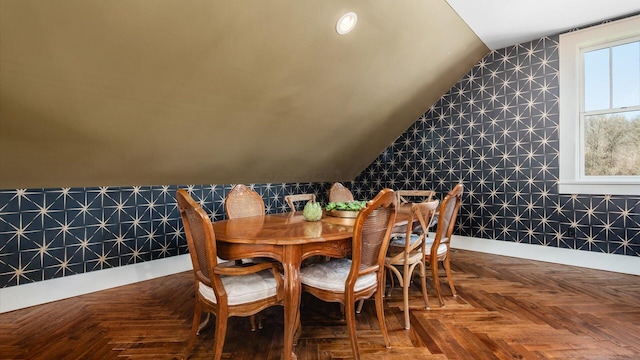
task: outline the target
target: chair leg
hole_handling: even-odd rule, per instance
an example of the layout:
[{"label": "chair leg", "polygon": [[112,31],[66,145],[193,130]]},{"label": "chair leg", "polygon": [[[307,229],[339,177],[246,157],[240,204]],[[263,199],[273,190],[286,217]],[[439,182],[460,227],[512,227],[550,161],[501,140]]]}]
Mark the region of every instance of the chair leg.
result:
[{"label": "chair leg", "polygon": [[383,289],[379,286],[377,291],[374,296],[375,296],[375,302],[377,315],[380,328],[382,333],[386,348],[390,348],[391,344],[386,326],[385,316],[384,314],[383,297],[382,295]]},{"label": "chair leg", "polygon": [[223,348],[226,335],[228,316],[228,312],[226,308],[222,309],[224,307],[218,307],[218,314],[216,314],[216,325],[214,339],[214,349],[213,360],[220,360],[222,353]]},{"label": "chair leg", "polygon": [[454,297],[457,297],[457,293],[454,286],[453,282],[452,273],[451,275],[450,260],[448,256],[443,260],[443,265],[445,269],[450,289]]},{"label": "chair leg", "polygon": [[[389,270],[391,283],[390,287],[387,293],[388,295],[392,295],[391,294],[395,286],[395,279],[394,272],[390,270]],[[386,284],[385,287],[386,289]]]},{"label": "chair leg", "polygon": [[207,312],[205,320],[199,325],[196,335],[199,335],[202,330],[207,326],[210,320],[211,314],[208,312]]},{"label": "chair leg", "polygon": [[251,315],[250,318],[251,332],[256,331],[256,317],[258,321],[258,325],[257,327],[258,329],[262,329],[263,328],[262,321],[262,316],[259,314],[255,314],[257,315]]},{"label": "chair leg", "polygon": [[434,285],[434,286],[436,290],[436,294],[439,300],[441,306],[444,307],[444,302],[441,293],[439,278],[438,271],[438,260],[430,262],[430,263]]},{"label": "chair leg", "polygon": [[393,265],[385,265],[385,275],[383,278],[384,282],[383,287],[386,291],[386,279],[389,278],[391,282],[391,284],[387,292],[383,293],[383,297],[387,295],[390,296],[395,286],[396,278],[400,286],[403,286],[403,277],[399,270]]},{"label": "chair leg", "polygon": [[425,307],[428,311],[430,308],[427,291],[426,282],[426,268],[425,263],[421,262],[419,263],[420,269],[421,285],[424,303],[425,303]]},{"label": "chair leg", "polygon": [[201,318],[202,309],[200,303],[196,300],[192,325],[192,328],[189,340],[187,346],[183,355],[183,359],[187,360],[189,356],[197,335]]},{"label": "chair leg", "polygon": [[364,299],[360,299],[362,300],[359,300],[358,305],[357,303],[356,313],[359,314],[361,313],[364,303]]},{"label": "chair leg", "polygon": [[403,278],[401,282],[403,287],[403,297],[404,311],[405,329],[410,329],[409,308],[409,295],[410,275],[410,271],[409,267],[406,262],[403,267]]},{"label": "chair leg", "polygon": [[300,316],[300,311],[297,312],[296,321],[296,329],[294,333],[293,344],[295,346],[297,346],[299,338],[300,338],[302,332]]},{"label": "chair leg", "polygon": [[345,316],[352,348],[353,354],[355,360],[359,360],[360,359],[356,333],[356,327],[355,308],[353,298],[347,298],[346,305],[344,306],[345,310]]}]

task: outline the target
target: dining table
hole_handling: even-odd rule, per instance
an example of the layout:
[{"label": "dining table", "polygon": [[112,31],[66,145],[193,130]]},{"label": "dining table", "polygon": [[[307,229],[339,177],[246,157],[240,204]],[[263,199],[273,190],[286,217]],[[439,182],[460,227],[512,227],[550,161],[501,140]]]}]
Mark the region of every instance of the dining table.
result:
[{"label": "dining table", "polygon": [[[262,257],[270,258],[280,262],[283,268],[284,296],[284,316],[283,359],[298,359],[293,349],[297,338],[296,330],[300,324],[299,312],[302,286],[300,276],[300,270],[303,260],[316,255],[340,258],[349,256],[355,218],[325,215],[318,221],[307,221],[301,211],[295,212],[270,214],[259,216],[229,219],[213,222],[217,246],[217,254],[221,259],[228,260]],[[401,224],[403,217],[405,224],[407,216],[402,216],[399,211],[396,225]]]}]

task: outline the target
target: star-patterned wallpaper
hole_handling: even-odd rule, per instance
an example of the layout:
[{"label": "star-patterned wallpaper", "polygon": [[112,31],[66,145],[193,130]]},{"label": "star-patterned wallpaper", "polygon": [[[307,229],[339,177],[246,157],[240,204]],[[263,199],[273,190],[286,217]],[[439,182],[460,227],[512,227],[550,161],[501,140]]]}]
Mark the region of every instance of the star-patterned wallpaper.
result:
[{"label": "star-patterned wallpaper", "polygon": [[368,197],[385,187],[397,189],[433,189],[443,196],[458,183],[464,184],[465,192],[457,225],[457,234],[472,237],[640,257],[640,196],[582,195],[558,194],[559,119],[558,48],[559,35],[493,51],[484,58],[358,176],[353,185],[353,191],[360,197]]},{"label": "star-patterned wallpaper", "polygon": [[[105,187],[89,188],[35,189],[0,190],[0,287],[6,287],[174,256],[189,252],[175,198],[177,188],[186,188],[211,216],[212,221],[225,219],[224,200],[233,185],[173,185],[167,186]],[[331,184],[322,183],[250,184],[264,199],[267,214],[289,211],[283,196],[299,193],[316,193],[318,201],[326,202],[326,196]]]},{"label": "star-patterned wallpaper", "polygon": [[[465,193],[456,231],[459,235],[572,249],[640,257],[640,196],[559,195],[557,190],[558,172],[558,37],[554,36],[494,51],[481,61],[358,176],[353,183],[348,183],[357,199],[369,199],[384,187],[396,189],[435,189],[441,198],[457,183],[464,183]],[[187,188],[216,221],[224,218],[224,199],[233,185],[168,185],[162,186],[0,190],[0,287],[6,287],[178,255],[187,253],[187,247],[174,196],[177,188]],[[326,202],[326,195],[331,184],[323,183],[250,184],[263,197],[268,213],[289,211],[283,197],[291,193],[316,193],[319,202]]]}]

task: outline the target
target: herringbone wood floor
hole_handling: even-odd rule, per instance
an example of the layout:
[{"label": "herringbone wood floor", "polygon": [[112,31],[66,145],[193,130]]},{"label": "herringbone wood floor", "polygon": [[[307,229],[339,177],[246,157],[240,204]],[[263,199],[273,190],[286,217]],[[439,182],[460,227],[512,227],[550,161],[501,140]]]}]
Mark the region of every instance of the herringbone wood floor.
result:
[{"label": "herringbone wood floor", "polygon": [[[385,349],[376,321],[373,301],[367,301],[358,319],[358,337],[363,359],[640,359],[640,277],[499,256],[456,250],[452,255],[455,283],[460,297],[453,299],[445,283],[446,307],[439,308],[430,283],[431,310],[422,310],[418,283],[411,289],[412,329],[403,330],[401,291],[396,288],[385,301],[387,324],[393,348]],[[0,315],[0,359],[177,359],[186,344],[192,315],[194,286],[191,272],[179,274],[3,314]],[[303,332],[295,351],[301,360],[350,358],[351,354],[345,323],[341,320],[338,304],[327,304],[305,295],[302,311]],[[251,333],[247,318],[231,318],[223,355],[228,359],[279,359],[282,346],[282,309],[274,308],[264,312],[264,329]],[[201,334],[191,355],[192,359],[210,359],[213,330],[210,326]]]}]

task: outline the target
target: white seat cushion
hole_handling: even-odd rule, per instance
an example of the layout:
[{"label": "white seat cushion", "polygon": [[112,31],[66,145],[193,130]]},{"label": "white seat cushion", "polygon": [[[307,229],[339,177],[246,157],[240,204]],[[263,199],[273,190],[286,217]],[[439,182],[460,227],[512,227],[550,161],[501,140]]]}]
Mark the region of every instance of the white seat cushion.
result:
[{"label": "white seat cushion", "polygon": [[[447,248],[446,244],[441,244],[443,243],[439,244],[437,251],[437,255],[441,255],[447,252]],[[426,250],[425,255],[430,255],[431,253],[431,247],[429,246],[427,246]],[[431,244],[433,243],[433,239],[432,238]],[[429,244],[431,243],[426,243]]]},{"label": "white seat cushion", "polygon": [[[431,244],[435,241],[434,238],[426,237],[425,239],[425,243],[427,244]],[[447,243],[449,240],[449,238],[444,237],[442,238],[441,239],[441,244]]]},{"label": "white seat cushion", "polygon": [[[345,292],[345,284],[353,262],[349,259],[340,258],[342,259],[332,259],[327,262],[313,264],[301,269],[301,283],[320,289],[337,292]],[[359,277],[355,285],[355,291],[357,291],[377,285],[376,273],[371,273]]]},{"label": "white seat cushion", "polygon": [[[277,283],[272,270],[265,270],[253,274],[238,276],[222,276],[222,281],[228,296],[228,305],[235,305],[252,302],[270,297],[276,295],[277,291]],[[217,304],[215,294],[212,288],[200,282],[199,287],[200,294],[208,300]]]}]

